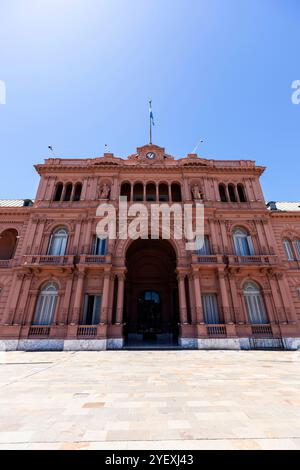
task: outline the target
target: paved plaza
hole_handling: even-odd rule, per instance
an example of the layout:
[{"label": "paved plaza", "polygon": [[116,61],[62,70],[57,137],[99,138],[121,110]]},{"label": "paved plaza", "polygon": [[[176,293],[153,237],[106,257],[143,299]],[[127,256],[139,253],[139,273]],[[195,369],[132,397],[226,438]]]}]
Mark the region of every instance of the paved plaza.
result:
[{"label": "paved plaza", "polygon": [[49,352],[0,352],[0,449],[207,449],[300,449],[300,353],[283,351],[164,351]]}]

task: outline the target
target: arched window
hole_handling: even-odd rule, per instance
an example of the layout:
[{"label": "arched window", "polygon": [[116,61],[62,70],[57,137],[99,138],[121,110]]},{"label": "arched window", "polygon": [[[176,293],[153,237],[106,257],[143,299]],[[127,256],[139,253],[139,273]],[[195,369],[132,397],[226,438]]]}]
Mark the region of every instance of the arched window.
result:
[{"label": "arched window", "polygon": [[53,232],[52,236],[51,237],[48,249],[48,255],[57,256],[62,256],[65,254],[67,243],[68,237],[68,233],[67,229],[63,228],[60,228]]},{"label": "arched window", "polygon": [[261,291],[258,285],[253,282],[247,282],[244,286],[244,290],[243,290],[246,307],[249,321],[252,324],[267,324],[268,320],[264,300]]},{"label": "arched window", "polygon": [[130,183],[124,182],[126,183],[122,183],[121,188],[120,196],[125,196],[127,197],[127,201],[130,201],[131,197],[131,187]]},{"label": "arched window", "polygon": [[238,194],[240,202],[247,202],[245,191],[243,184],[238,184],[237,187]]},{"label": "arched window", "polygon": [[220,200],[223,202],[227,202],[226,188],[224,184],[219,184],[219,190]]},{"label": "arched window", "polygon": [[237,200],[235,190],[235,186],[233,184],[229,184],[228,186],[228,190],[229,196],[231,202],[237,202]]},{"label": "arched window", "polygon": [[137,183],[134,185],[133,192],[133,200],[136,201],[143,201],[143,184],[141,183]]},{"label": "arched window", "polygon": [[295,239],[294,242],[294,246],[296,255],[298,260],[300,260],[300,239]]},{"label": "arched window", "polygon": [[249,256],[254,255],[254,249],[252,239],[251,237],[244,229],[240,228],[236,228],[233,232],[233,237],[234,241],[235,251],[238,256]]},{"label": "arched window", "polygon": [[64,201],[69,201],[71,200],[71,196],[73,187],[72,183],[67,183],[65,189],[64,197]]},{"label": "arched window", "polygon": [[148,183],[146,186],[146,201],[156,201],[156,185],[153,183]]},{"label": "arched window", "polygon": [[55,191],[53,199],[53,201],[60,201],[62,196],[63,188],[63,183],[60,182],[56,184]]},{"label": "arched window", "polygon": [[58,289],[56,284],[51,282],[45,285],[40,292],[37,303],[33,323],[33,325],[50,325],[53,323],[54,319],[57,302],[58,294]]},{"label": "arched window", "polygon": [[13,229],[8,229],[4,231],[3,231],[0,236],[0,259],[3,260],[8,260],[13,258],[16,249],[18,237],[18,233],[17,230]]},{"label": "arched window", "polygon": [[181,188],[180,184],[176,183],[172,183],[171,188],[171,193],[172,201],[175,202],[181,202],[182,200],[181,192]]},{"label": "arched window", "polygon": [[160,183],[162,184],[159,184],[159,201],[161,202],[165,202],[169,201],[169,192],[168,185],[164,183]]},{"label": "arched window", "polygon": [[291,243],[289,239],[285,239],[283,240],[283,244],[287,257],[287,258],[289,261],[293,261],[294,259],[294,254]]},{"label": "arched window", "polygon": [[74,191],[73,201],[80,201],[81,197],[82,188],[82,184],[80,183],[76,183]]}]

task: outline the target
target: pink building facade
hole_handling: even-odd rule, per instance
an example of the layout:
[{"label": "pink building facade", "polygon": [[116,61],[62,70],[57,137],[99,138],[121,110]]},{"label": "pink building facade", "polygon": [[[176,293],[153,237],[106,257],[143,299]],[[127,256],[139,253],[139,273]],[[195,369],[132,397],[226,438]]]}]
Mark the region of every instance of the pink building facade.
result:
[{"label": "pink building facade", "polygon": [[[41,177],[35,201],[0,201],[0,350],[97,350],[129,348],[166,347],[209,349],[256,349],[265,348],[300,350],[300,203],[265,203],[259,179],[264,169],[251,160],[229,161],[204,159],[192,154],[176,160],[157,145],[145,145],[126,158],[120,158],[108,153],[98,158],[75,159],[49,158],[34,167]],[[205,243],[199,250],[186,250],[185,240],[174,239],[166,240],[162,234],[155,240],[144,237],[136,240],[130,238],[103,240],[97,237],[96,228],[101,216],[96,212],[100,203],[110,203],[119,215],[119,196],[127,197],[128,207],[139,202],[149,209],[154,203],[204,205],[205,225]]]}]

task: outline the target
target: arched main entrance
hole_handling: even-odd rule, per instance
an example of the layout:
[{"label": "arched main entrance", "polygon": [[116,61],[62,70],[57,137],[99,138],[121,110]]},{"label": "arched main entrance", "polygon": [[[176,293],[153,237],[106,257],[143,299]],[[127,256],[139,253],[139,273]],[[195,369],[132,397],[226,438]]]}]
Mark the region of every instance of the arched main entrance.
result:
[{"label": "arched main entrance", "polygon": [[178,291],[176,275],[176,254],[171,244],[165,240],[145,240],[139,239],[131,243],[127,251],[126,258],[127,275],[126,276],[124,305],[125,337],[127,345],[150,345],[154,344],[165,345],[177,344],[178,338],[179,311],[178,304]]}]

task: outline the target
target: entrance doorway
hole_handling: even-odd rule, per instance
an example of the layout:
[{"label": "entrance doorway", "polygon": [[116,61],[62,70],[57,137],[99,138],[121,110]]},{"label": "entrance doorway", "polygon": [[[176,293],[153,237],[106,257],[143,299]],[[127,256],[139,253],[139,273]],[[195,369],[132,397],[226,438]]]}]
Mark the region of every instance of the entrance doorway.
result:
[{"label": "entrance doorway", "polygon": [[125,335],[126,344],[130,346],[140,346],[144,347],[176,345],[178,341],[178,328],[179,318],[178,295],[176,272],[176,254],[171,244],[164,240],[139,240],[133,242],[127,250],[126,261],[127,273],[126,277],[124,307]]}]

